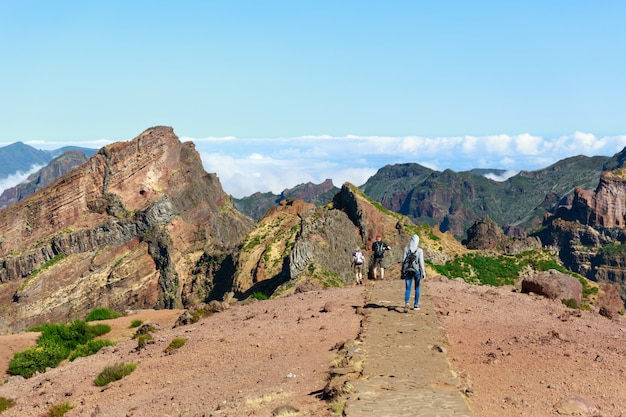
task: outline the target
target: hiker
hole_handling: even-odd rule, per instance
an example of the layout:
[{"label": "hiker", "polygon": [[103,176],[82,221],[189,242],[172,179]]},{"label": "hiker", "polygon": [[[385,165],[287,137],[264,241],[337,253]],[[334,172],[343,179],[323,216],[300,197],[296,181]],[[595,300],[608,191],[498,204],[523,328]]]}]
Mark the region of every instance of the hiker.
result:
[{"label": "hiker", "polygon": [[411,293],[411,287],[414,280],[415,282],[415,287],[414,310],[419,310],[419,301],[421,280],[425,278],[424,260],[423,251],[418,245],[419,243],[419,238],[417,234],[414,234],[411,238],[409,246],[405,247],[403,252],[402,267],[401,272],[406,284],[405,293],[405,302],[404,313],[408,312],[410,306],[409,302]]},{"label": "hiker", "polygon": [[352,256],[352,266],[355,272],[355,281],[356,285],[363,285],[362,276],[362,272],[365,266],[365,257],[363,253],[358,246]]},{"label": "hiker", "polygon": [[381,240],[382,238],[381,234],[376,234],[376,241],[372,244],[373,256],[374,280],[378,279],[383,280],[385,271],[384,266],[384,261],[385,251],[392,249],[385,243]]}]

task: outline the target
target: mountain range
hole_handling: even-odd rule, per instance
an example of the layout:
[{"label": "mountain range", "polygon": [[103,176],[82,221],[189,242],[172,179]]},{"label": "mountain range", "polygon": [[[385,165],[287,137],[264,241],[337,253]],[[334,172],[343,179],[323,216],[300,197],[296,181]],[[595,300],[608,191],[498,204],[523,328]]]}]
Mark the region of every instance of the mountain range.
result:
[{"label": "mountain range", "polygon": [[[534,171],[523,171],[503,181],[496,181],[487,177],[502,175],[506,171],[497,169],[477,169],[461,172],[433,170],[415,163],[388,165],[383,167],[364,184],[359,187],[364,193],[390,210],[405,215],[415,222],[437,226],[442,232],[449,231],[461,241],[475,220],[487,215],[503,228],[506,234],[513,236],[523,236],[540,227],[546,215],[555,213],[559,206],[571,203],[575,186],[591,189],[597,185],[602,171],[620,165],[619,154],[612,157],[604,156],[587,157],[579,156],[563,159],[548,167]],[[284,200],[296,198],[321,206],[332,200],[339,189],[333,183],[331,178],[319,184],[307,183],[283,190],[280,194],[258,192],[244,198],[232,198],[236,209],[257,221],[272,207]],[[61,148],[53,151],[40,151],[21,142],[0,148],[0,160],[12,160],[14,166],[24,169],[45,161],[56,166],[53,170],[57,177],[79,165],[77,160],[73,166],[66,163],[64,168],[59,168],[60,161],[50,159],[71,150],[80,151],[88,157],[94,154],[97,150],[72,147]],[[54,175],[38,173],[4,198],[0,195],[0,208],[48,184],[39,177],[55,179]]]},{"label": "mountain range", "polygon": [[[442,265],[467,250],[460,242],[478,219],[488,218],[509,233],[509,240],[527,236],[543,245],[557,248],[561,260],[569,269],[594,281],[612,283],[626,300],[626,275],[620,265],[626,265],[624,222],[626,218],[626,183],[622,169],[625,150],[612,157],[572,157],[539,171],[523,172],[501,183],[484,177],[482,171],[434,171],[414,163],[384,166],[361,187],[346,183],[337,189],[330,179],[318,185],[304,184],[277,195],[257,194],[237,201],[225,193],[216,174],[207,174],[192,142],[181,143],[169,126],[149,128],[134,139],[105,146],[79,165],[55,163],[64,167],[32,178],[48,178],[48,185],[25,190],[0,211],[0,332],[18,331],[45,321],[69,321],[100,305],[119,310],[149,308],[187,308],[212,300],[243,300],[255,294],[278,296],[314,288],[343,285],[352,282],[351,255],[356,248],[369,249],[377,233],[393,248],[389,255],[389,274],[397,274],[403,247],[413,233],[419,233],[428,263]],[[492,250],[516,246],[505,243],[486,248]]]}]

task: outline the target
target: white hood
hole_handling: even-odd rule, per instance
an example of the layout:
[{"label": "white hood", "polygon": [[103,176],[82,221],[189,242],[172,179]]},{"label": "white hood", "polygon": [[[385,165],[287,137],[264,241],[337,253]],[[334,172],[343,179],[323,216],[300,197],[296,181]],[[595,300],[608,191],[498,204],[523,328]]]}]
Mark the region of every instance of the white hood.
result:
[{"label": "white hood", "polygon": [[411,251],[415,251],[418,247],[419,241],[419,236],[416,234],[414,234],[411,238],[410,242],[409,247]]}]

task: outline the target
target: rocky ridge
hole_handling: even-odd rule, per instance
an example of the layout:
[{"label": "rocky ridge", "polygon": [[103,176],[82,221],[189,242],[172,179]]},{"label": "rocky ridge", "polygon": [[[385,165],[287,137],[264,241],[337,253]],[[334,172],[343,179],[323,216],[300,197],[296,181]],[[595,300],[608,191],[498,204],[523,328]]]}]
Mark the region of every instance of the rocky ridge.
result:
[{"label": "rocky ridge", "polygon": [[181,143],[170,127],[156,127],[147,130],[129,142],[120,142],[104,147],[85,163],[27,199],[0,211],[0,302],[6,309],[0,320],[0,329],[15,331],[43,321],[64,322],[84,315],[92,308],[104,305],[122,311],[129,308],[174,308],[204,300],[213,287],[211,271],[197,271],[196,265],[201,256],[224,260],[232,252],[245,232],[252,228],[252,220],[233,209],[231,198],[224,193],[216,176],[205,172],[192,143]]}]

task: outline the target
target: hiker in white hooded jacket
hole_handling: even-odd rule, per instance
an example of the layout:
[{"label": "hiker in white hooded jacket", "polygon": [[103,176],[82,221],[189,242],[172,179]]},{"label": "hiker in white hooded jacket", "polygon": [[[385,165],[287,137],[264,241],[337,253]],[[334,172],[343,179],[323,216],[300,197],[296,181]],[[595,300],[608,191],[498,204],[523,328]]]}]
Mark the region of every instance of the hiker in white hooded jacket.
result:
[{"label": "hiker in white hooded jacket", "polygon": [[404,248],[402,262],[402,275],[405,280],[406,287],[405,292],[405,303],[404,312],[407,313],[410,306],[410,299],[412,283],[415,281],[415,287],[414,310],[419,310],[419,306],[420,288],[421,280],[425,278],[424,260],[423,251],[418,245],[419,243],[419,236],[415,233],[411,238],[409,245]]}]

